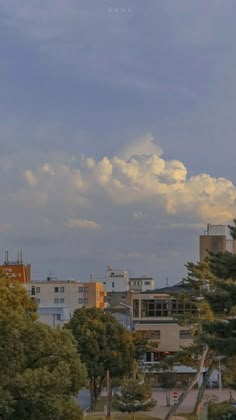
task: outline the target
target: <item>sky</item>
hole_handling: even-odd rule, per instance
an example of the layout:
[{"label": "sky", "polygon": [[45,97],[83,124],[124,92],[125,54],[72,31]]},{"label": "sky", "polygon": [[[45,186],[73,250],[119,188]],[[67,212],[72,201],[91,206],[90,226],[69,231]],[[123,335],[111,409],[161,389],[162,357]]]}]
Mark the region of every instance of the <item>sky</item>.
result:
[{"label": "sky", "polygon": [[185,274],[185,262],[198,260],[198,238],[205,230],[207,223],[229,223],[236,214],[235,134],[236,130],[236,69],[236,0],[0,0],[0,260],[4,261],[4,251],[9,250],[10,259],[14,259],[21,248],[25,262],[32,263],[33,279],[38,280],[50,275],[61,279],[74,278],[86,282],[91,274],[102,276],[109,264],[115,269],[124,269],[134,276],[149,275],[154,277],[157,285],[177,283]]}]

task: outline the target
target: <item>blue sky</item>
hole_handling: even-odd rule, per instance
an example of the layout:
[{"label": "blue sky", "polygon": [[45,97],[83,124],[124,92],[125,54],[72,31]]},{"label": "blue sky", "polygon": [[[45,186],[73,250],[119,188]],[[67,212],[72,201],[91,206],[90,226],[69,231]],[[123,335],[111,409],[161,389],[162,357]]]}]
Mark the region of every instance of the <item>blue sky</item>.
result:
[{"label": "blue sky", "polygon": [[235,34],[236,3],[232,0],[170,0],[46,0],[30,1],[22,0],[0,0],[0,124],[1,166],[0,189],[1,193],[0,250],[3,257],[5,248],[14,256],[20,247],[27,262],[32,262],[34,278],[46,277],[50,273],[61,278],[73,277],[87,280],[90,274],[103,274],[107,265],[128,270],[132,274],[153,275],[161,285],[167,276],[172,284],[184,275],[184,262],[198,259],[198,237],[207,223],[228,223],[235,215],[236,190],[235,185],[235,110],[236,100],[235,69],[236,59]]}]

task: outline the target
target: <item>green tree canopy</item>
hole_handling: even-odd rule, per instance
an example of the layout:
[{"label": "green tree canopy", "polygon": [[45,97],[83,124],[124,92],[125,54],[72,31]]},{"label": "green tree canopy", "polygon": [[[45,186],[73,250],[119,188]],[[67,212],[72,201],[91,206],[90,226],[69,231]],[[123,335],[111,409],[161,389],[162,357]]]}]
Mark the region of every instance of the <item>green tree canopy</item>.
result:
[{"label": "green tree canopy", "polygon": [[205,322],[204,326],[205,340],[211,348],[223,355],[235,355],[236,353],[236,302],[236,256],[229,253],[221,253],[219,252],[214,254],[211,253],[209,258],[210,264],[210,268],[216,277],[213,288],[209,291],[205,293],[205,298],[210,306],[216,320],[212,322]]},{"label": "green tree canopy", "polygon": [[11,281],[1,276],[0,281],[0,400],[0,418],[4,420],[39,420],[43,418],[53,420],[78,419],[82,418],[80,409],[74,398],[85,381],[85,370],[80,360],[73,337],[70,332],[52,328],[37,321],[36,306],[22,285]]},{"label": "green tree canopy", "polygon": [[82,362],[85,363],[90,381],[91,401],[92,406],[95,404],[108,369],[112,378],[117,378],[122,377],[130,372],[132,368],[132,364],[134,356],[134,348],[132,336],[127,330],[123,328],[120,324],[112,315],[97,308],[82,308],[76,310],[72,318],[67,325],[75,337]]}]

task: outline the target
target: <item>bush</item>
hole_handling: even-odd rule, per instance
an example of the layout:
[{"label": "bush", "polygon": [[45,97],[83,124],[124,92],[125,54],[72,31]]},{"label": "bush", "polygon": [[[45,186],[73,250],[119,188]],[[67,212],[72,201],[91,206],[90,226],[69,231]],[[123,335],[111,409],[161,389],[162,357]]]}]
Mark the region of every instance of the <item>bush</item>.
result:
[{"label": "bush", "polygon": [[236,420],[236,410],[232,405],[230,402],[226,401],[221,403],[215,404],[210,403],[208,407],[208,419],[211,420]]}]

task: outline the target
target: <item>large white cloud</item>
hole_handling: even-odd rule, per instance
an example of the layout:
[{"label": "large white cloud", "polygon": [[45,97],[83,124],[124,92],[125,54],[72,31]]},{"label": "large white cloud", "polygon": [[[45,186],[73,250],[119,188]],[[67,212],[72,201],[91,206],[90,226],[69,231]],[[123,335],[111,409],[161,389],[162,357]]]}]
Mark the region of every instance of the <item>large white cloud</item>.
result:
[{"label": "large white cloud", "polygon": [[195,222],[208,221],[209,219],[213,222],[226,222],[234,217],[236,198],[236,189],[231,181],[221,177],[216,178],[204,173],[190,176],[184,164],[179,160],[165,160],[161,155],[161,149],[156,146],[151,137],[145,136],[143,141],[139,139],[136,150],[134,142],[127,150],[127,155],[114,156],[110,157],[106,156],[97,161],[92,157],[82,159],[76,168],[71,164],[66,163],[56,164],[47,161],[38,168],[25,168],[24,174],[27,184],[13,195],[15,200],[23,201],[25,206],[29,203],[36,206],[61,206],[72,220],[76,220],[76,212],[81,206],[94,209],[92,214],[96,214],[96,201],[106,200],[106,206],[133,206],[133,211],[139,211],[138,206],[144,204],[153,209],[161,209],[171,218],[178,216],[183,220],[187,217]]}]

